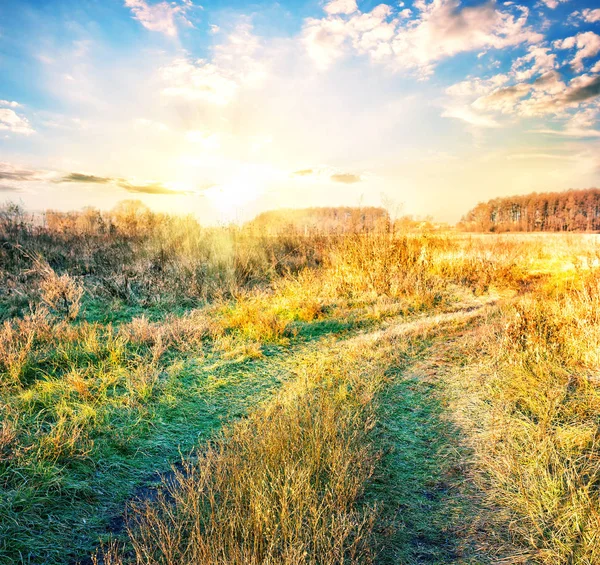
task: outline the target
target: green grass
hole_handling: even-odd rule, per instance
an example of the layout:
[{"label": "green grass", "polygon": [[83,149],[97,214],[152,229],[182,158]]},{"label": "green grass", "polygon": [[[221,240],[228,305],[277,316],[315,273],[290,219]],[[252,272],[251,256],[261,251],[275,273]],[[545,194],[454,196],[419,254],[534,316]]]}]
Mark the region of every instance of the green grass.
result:
[{"label": "green grass", "polygon": [[[60,458],[32,456],[22,460],[23,467],[5,466],[0,478],[6,486],[0,505],[0,512],[5,518],[0,526],[0,560],[9,563],[45,562],[50,564],[72,562],[92,553],[100,540],[106,540],[115,534],[113,525],[119,522],[127,501],[143,486],[149,484],[194,447],[207,441],[227,422],[241,417],[265,399],[287,379],[292,377],[305,355],[322,347],[321,340],[330,336],[341,341],[361,330],[375,327],[404,309],[396,304],[388,304],[375,316],[371,306],[355,309],[347,319],[333,311],[335,318],[293,323],[292,339],[259,345],[260,357],[255,359],[256,345],[252,342],[251,356],[246,353],[244,338],[213,344],[209,342],[200,349],[184,353],[176,350],[167,350],[160,360],[160,386],[143,397],[131,401],[129,392],[120,385],[100,398],[89,402],[81,400],[63,385],[64,376],[79,368],[87,370],[94,380],[103,373],[120,373],[132,363],[140,365],[139,355],[147,355],[146,348],[126,344],[114,358],[113,345],[101,337],[102,347],[97,351],[82,343],[58,343],[39,356],[27,373],[28,386],[15,397],[22,410],[22,425],[28,420],[42,431],[55,424],[55,416],[45,424],[38,419],[65,399],[69,412],[79,416],[87,410],[93,411],[86,438],[86,449],[72,456],[66,455]],[[129,310],[122,313],[122,323],[131,320],[137,312]],[[39,439],[28,438],[33,450]]]},{"label": "green grass", "polygon": [[[380,509],[375,530],[378,552],[375,561],[378,565],[398,564],[407,565],[427,564],[436,565],[488,563],[484,556],[475,550],[465,530],[473,523],[478,509],[465,476],[472,457],[460,431],[447,417],[449,393],[441,372],[440,352],[445,344],[471,324],[471,319],[460,320],[466,311],[457,311],[455,320],[450,317],[450,324],[432,328],[427,334],[411,339],[409,348],[400,354],[392,352],[386,374],[386,385],[378,399],[376,444],[382,455],[376,472],[366,491],[367,500]],[[475,318],[474,325],[481,322]]]},{"label": "green grass", "polygon": [[53,462],[38,462],[34,468],[26,469],[23,483],[4,492],[2,502],[4,519],[1,528],[0,561],[63,563],[88,555],[95,549],[100,534],[109,530],[110,521],[122,513],[126,501],[136,488],[152,480],[155,473],[167,471],[173,462],[200,442],[206,441],[226,420],[242,416],[249,407],[264,399],[286,374],[279,366],[266,366],[263,361],[247,362],[224,361],[217,365],[212,359],[202,362],[187,358],[176,367],[177,376],[172,385],[156,402],[137,412],[114,412],[108,415],[106,423],[92,436],[93,448],[85,457],[57,465]]},{"label": "green grass", "polygon": [[[576,520],[588,514],[597,520],[596,503],[585,501],[574,514],[564,496],[560,501],[574,533],[557,548],[555,532],[565,528],[532,513],[531,489],[516,494],[506,486],[527,472],[530,439],[520,432],[525,415],[542,438],[560,443],[589,441],[572,467],[579,485],[596,487],[596,479],[586,469],[597,460],[593,433],[598,395],[585,379],[597,369],[598,357],[586,344],[597,341],[597,275],[560,302],[555,294],[538,292],[544,281],[530,280],[527,247],[435,238],[385,237],[352,237],[331,250],[320,268],[271,280],[271,286],[239,288],[194,299],[194,289],[161,299],[169,284],[154,291],[148,279],[149,296],[127,300],[85,294],[77,320],[64,321],[59,290],[66,287],[76,297],[82,283],[93,289],[94,281],[44,275],[47,295],[32,287],[33,319],[15,318],[0,329],[0,563],[71,563],[89,556],[101,541],[124,536],[122,516],[133,496],[150,494],[147,487],[193,451],[192,463],[222,438],[238,437],[241,451],[224,449],[210,460],[229,482],[213,485],[218,493],[252,492],[257,479],[266,516],[270,516],[279,478],[286,476],[299,489],[290,495],[308,515],[319,505],[305,507],[302,492],[319,495],[296,470],[296,454],[323,489],[344,490],[343,480],[352,486],[353,496],[342,496],[344,511],[340,514],[333,497],[330,516],[348,519],[342,530],[362,538],[354,563],[374,563],[408,565],[493,563],[478,548],[479,492],[471,480],[477,464],[481,474],[494,472],[504,481],[492,486],[504,510],[512,509],[511,534],[521,546],[535,545],[540,562],[562,559],[597,551],[594,539],[578,535]],[[500,444],[478,443],[470,428],[453,419],[458,413],[450,397],[460,389],[467,403],[477,397],[465,382],[460,388],[445,372],[459,373],[481,344],[488,348],[486,371],[496,371],[495,378],[484,380],[487,415],[508,409],[510,455],[516,463],[507,475]],[[321,471],[320,451],[275,453],[271,446],[296,444],[294,438],[331,449],[324,437],[335,437],[349,460],[356,456],[365,464],[360,480],[344,471],[339,484]],[[286,547],[287,563],[338,564],[327,539],[333,523],[324,520],[312,540],[299,528]],[[540,366],[540,355],[549,361],[569,402],[557,411],[547,374],[529,369]],[[282,555],[281,539],[268,533],[281,527],[294,513],[268,521],[256,540],[273,542],[271,555]],[[485,340],[466,337],[462,352],[452,340],[470,325],[495,334]],[[478,310],[499,287],[505,304],[494,308],[495,317],[483,318]],[[530,523],[543,525],[538,541],[513,528],[529,513]],[[254,434],[273,463],[266,476],[254,449]],[[549,493],[537,479],[546,463],[539,457],[530,478],[544,498]],[[287,443],[268,426],[272,419],[290,426]],[[343,434],[337,434],[335,412],[352,415]],[[365,521],[357,531],[351,517],[368,515],[374,506],[374,522]],[[539,414],[552,414],[557,433],[548,433]],[[236,550],[240,539],[208,523]],[[317,538],[321,553],[303,555],[295,541],[312,548]],[[254,536],[252,511],[238,531]],[[322,417],[315,405],[331,409],[326,428],[318,428]],[[540,404],[525,412],[532,400],[532,382]],[[524,352],[500,354],[506,344]],[[344,437],[360,437],[360,443],[343,444]],[[556,451],[557,470],[564,462],[563,452]],[[186,283],[187,272],[182,266],[178,285]],[[245,476],[246,485],[235,485],[234,476]],[[229,510],[215,506],[216,517]],[[256,473],[245,473],[249,461]],[[330,555],[322,563],[314,555]]]}]

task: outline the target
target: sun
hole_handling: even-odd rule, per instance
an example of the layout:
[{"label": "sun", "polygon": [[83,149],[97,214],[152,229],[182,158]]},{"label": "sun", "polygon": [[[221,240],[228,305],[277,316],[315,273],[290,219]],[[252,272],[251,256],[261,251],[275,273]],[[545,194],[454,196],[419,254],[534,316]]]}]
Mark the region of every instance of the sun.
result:
[{"label": "sun", "polygon": [[258,199],[268,190],[269,184],[273,179],[274,175],[273,169],[269,167],[252,165],[243,167],[238,173],[221,183],[210,187],[203,193],[213,208],[217,211],[226,219],[232,219],[247,206]]}]

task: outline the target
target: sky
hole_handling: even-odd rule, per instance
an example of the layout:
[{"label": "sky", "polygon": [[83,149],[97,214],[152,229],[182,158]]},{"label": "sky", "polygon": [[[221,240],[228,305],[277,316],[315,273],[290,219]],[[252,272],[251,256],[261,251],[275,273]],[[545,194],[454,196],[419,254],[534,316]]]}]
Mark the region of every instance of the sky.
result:
[{"label": "sky", "polygon": [[247,220],[262,211],[284,207],[384,205],[395,214],[411,214],[454,223],[476,203],[505,195],[600,186],[600,8],[597,1],[557,0],[511,1],[421,0],[380,3],[370,0],[290,1],[193,0],[0,0],[0,202],[14,201],[31,210],[96,208],[109,209],[121,200],[138,199],[157,211],[194,214],[205,224]]}]

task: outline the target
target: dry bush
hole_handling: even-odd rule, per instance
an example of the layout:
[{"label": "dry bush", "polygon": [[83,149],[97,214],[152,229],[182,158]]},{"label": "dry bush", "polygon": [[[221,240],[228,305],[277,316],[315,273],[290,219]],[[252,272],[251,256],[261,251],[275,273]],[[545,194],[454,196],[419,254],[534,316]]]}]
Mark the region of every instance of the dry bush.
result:
[{"label": "dry bush", "polygon": [[34,360],[36,353],[35,346],[42,341],[53,338],[53,331],[48,319],[48,312],[43,308],[39,308],[22,319],[7,321],[0,327],[0,376],[4,373],[8,378],[0,379],[0,384],[7,386],[19,386],[28,384],[28,371]]},{"label": "dry bush", "polygon": [[40,284],[41,297],[44,304],[52,311],[57,314],[65,316],[68,320],[74,320],[77,316],[81,307],[81,302],[84,292],[83,286],[72,277],[67,274],[58,275],[52,271],[46,275]]},{"label": "dry bush", "polygon": [[268,306],[268,297],[255,296],[257,297],[248,297],[238,301],[230,307],[226,307],[222,312],[222,319],[221,323],[225,333],[230,332],[242,338],[256,341],[271,342],[280,340],[287,335],[288,321],[280,316],[277,312]]},{"label": "dry bush", "polygon": [[19,414],[15,409],[4,403],[0,403],[0,464],[5,464],[15,457],[15,455],[18,450],[19,422]]},{"label": "dry bush", "polygon": [[347,236],[330,248],[328,259],[330,284],[334,286],[336,295],[359,295],[370,294],[374,296],[385,295],[395,297],[410,295],[417,295],[424,300],[431,298],[438,290],[428,270],[433,250],[429,239],[425,237],[401,236],[374,233]]}]

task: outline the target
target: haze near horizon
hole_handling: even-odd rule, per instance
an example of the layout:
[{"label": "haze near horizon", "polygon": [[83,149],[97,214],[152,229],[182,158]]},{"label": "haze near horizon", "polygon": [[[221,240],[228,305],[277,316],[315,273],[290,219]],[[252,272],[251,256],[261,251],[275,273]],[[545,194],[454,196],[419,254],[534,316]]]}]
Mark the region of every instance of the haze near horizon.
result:
[{"label": "haze near horizon", "polygon": [[283,207],[380,205],[453,223],[477,203],[497,196],[600,186],[600,10],[593,1],[549,0],[514,2],[439,0],[380,3],[356,0],[223,2],[120,0],[102,2],[65,0],[46,2],[27,0],[0,4],[0,201],[20,201],[29,209],[110,208],[123,199],[138,198],[156,211],[194,213],[203,224],[246,220],[263,211]]}]

